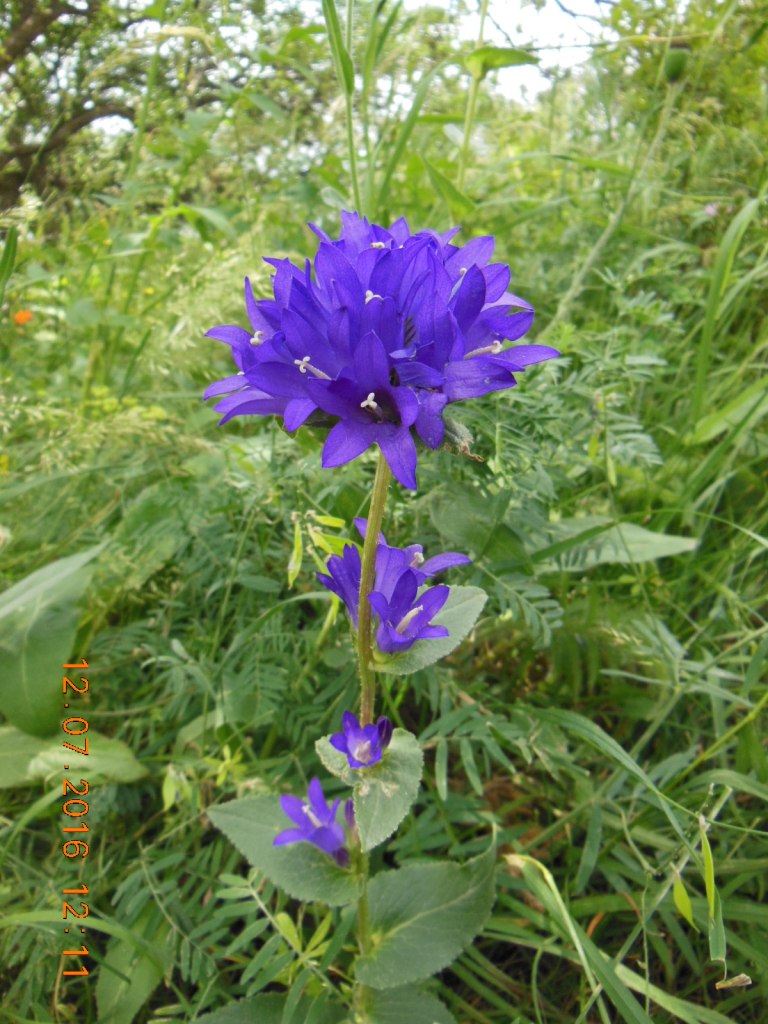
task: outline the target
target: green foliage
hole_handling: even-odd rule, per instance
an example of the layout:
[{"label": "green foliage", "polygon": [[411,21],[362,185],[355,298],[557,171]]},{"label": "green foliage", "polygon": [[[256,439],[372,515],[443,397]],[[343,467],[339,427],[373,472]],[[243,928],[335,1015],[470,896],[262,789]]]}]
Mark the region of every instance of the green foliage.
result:
[{"label": "green foliage", "polygon": [[495,845],[485,853],[461,866],[451,863],[416,864],[377,875],[368,885],[372,938],[371,949],[357,960],[356,976],[365,985],[378,989],[396,989],[403,984],[424,979],[444,968],[467,946],[483,926],[490,913],[494,898]]}]

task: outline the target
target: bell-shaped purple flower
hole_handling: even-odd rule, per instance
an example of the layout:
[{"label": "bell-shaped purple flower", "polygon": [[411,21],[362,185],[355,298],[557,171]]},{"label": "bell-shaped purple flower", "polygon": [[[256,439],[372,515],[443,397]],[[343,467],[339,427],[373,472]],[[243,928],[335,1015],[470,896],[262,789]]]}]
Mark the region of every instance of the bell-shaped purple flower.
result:
[{"label": "bell-shaped purple flower", "polygon": [[351,768],[356,769],[370,767],[381,760],[384,750],[391,740],[393,728],[390,720],[385,716],[380,717],[376,723],[362,726],[356,716],[348,711],[344,711],[342,718],[342,732],[333,734],[330,738],[331,745],[346,755]]},{"label": "bell-shaped purple flower", "polygon": [[530,328],[535,313],[527,302],[507,291],[511,272],[505,265],[491,262],[494,238],[478,238],[461,247],[451,244],[458,228],[442,235],[428,231],[412,234],[404,218],[386,229],[352,213],[341,213],[342,233],[334,240],[312,225],[321,242],[314,261],[299,269],[286,259],[266,259],[274,267],[273,298],[257,300],[246,278],[245,303],[250,329],[232,325],[216,326],[206,333],[230,346],[238,373],[208,387],[204,397],[220,397],[221,423],[237,415],[281,415],[289,432],[308,422],[331,426],[321,458],[325,468],[343,465],[377,444],[400,484],[416,489],[416,434],[430,449],[441,446],[444,435],[443,411],[449,403],[516,386],[516,375],[529,365],[558,356],[556,349],[528,344],[504,348],[505,341],[518,341]]},{"label": "bell-shaped purple flower", "polygon": [[[375,581],[369,600],[376,614],[376,643],[381,652],[391,654],[406,650],[418,640],[448,636],[446,627],[431,625],[431,621],[449,598],[449,586],[438,586],[422,589],[427,580],[443,570],[471,562],[466,555],[449,552],[424,560],[422,545],[411,545],[404,549],[390,547],[381,533],[376,553]],[[331,556],[327,562],[328,575],[317,574],[318,581],[338,596],[345,604],[353,624],[357,626],[361,571],[361,560],[359,548],[347,544],[341,556]],[[360,534],[365,537],[367,520],[355,519]]]},{"label": "bell-shaped purple flower", "polygon": [[[280,798],[281,808],[295,826],[278,833],[273,842],[274,846],[285,845],[302,841],[310,842],[334,859],[342,867],[348,863],[349,855],[345,847],[346,838],[344,829],[335,819],[341,801],[336,799],[332,806],[328,806],[319,780],[315,777],[311,781],[308,788],[308,799],[304,801],[292,795],[285,795]],[[349,810],[345,807],[345,816],[349,821]]]}]

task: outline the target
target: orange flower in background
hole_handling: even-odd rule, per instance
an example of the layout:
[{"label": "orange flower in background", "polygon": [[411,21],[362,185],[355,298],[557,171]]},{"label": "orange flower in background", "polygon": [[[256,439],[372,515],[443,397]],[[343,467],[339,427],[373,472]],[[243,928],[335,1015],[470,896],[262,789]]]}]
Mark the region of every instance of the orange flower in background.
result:
[{"label": "orange flower in background", "polygon": [[23,326],[30,322],[33,317],[31,310],[25,309],[21,309],[14,314],[13,317],[14,323],[18,326]]}]

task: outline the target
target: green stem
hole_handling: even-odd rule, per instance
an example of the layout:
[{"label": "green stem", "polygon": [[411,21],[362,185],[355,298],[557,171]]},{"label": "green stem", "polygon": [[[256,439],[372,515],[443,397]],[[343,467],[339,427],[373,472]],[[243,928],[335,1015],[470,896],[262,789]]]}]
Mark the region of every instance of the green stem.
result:
[{"label": "green stem", "polygon": [[[468,159],[470,138],[475,112],[480,82],[480,78],[473,76],[469,93],[465,115],[463,138],[459,162],[457,185],[459,191],[463,191],[467,163]],[[487,14],[488,0],[482,0],[479,31],[476,47],[481,47],[483,43],[484,24]]]},{"label": "green stem", "polygon": [[358,626],[357,641],[359,672],[361,685],[361,711],[360,720],[362,725],[372,723],[375,694],[375,678],[372,664],[373,658],[372,615],[368,598],[374,587],[376,552],[391,474],[388,464],[380,450],[372,493],[362,558],[360,590],[358,608]]},{"label": "green stem", "polygon": [[[369,870],[369,856],[359,851],[358,858],[358,872],[361,882],[361,893],[358,901],[357,914],[357,931],[359,954],[362,958],[369,954],[371,949],[371,936],[367,889]],[[370,991],[367,986],[355,983],[354,990],[355,1021],[368,1022]]]}]

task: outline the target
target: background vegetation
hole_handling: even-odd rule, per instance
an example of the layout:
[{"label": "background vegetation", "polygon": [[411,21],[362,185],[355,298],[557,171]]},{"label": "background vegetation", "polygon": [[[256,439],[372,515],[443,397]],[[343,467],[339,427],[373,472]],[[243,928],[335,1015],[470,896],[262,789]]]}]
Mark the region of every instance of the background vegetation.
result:
[{"label": "background vegetation", "polygon": [[[428,755],[424,794],[387,854],[400,864],[428,853],[464,858],[482,849],[492,822],[500,829],[499,897],[485,934],[440,978],[439,994],[462,1024],[638,1021],[628,991],[657,1023],[765,1022],[768,999],[768,916],[766,909],[765,591],[768,242],[765,213],[768,22],[759,3],[620,0],[606,11],[614,42],[595,48],[582,73],[558,75],[534,107],[513,103],[495,91],[493,71],[475,89],[453,6],[416,9],[358,3],[351,42],[371,148],[360,148],[361,189],[372,219],[496,236],[517,291],[538,309],[534,336],[562,349],[563,359],[528,372],[519,390],[462,406],[474,453],[437,452],[421,459],[418,495],[404,494],[385,531],[392,541],[468,551],[475,562],[466,579],[492,594],[478,628],[448,665],[418,675],[415,692],[392,684],[383,711],[419,735]],[[0,972],[4,1021],[190,1022],[240,996],[294,987],[313,996],[345,979],[326,970],[346,940],[336,916],[322,907],[303,912],[255,876],[206,820],[206,807],[250,789],[298,790],[317,769],[313,744],[355,700],[350,638],[312,577],[319,559],[351,529],[324,526],[317,515],[350,520],[364,509],[373,463],[364,459],[333,473],[319,469],[319,437],[285,435],[271,421],[237,420],[221,430],[199,397],[206,384],[228,373],[228,352],[201,335],[217,322],[241,322],[243,274],[265,295],[270,283],[261,255],[303,257],[314,250],[307,219],[336,234],[339,208],[353,208],[343,109],[319,3],[10,1],[0,14],[0,223],[6,243],[0,277],[2,375],[0,537],[2,544],[0,786]],[[61,856],[60,663],[86,656],[92,691],[80,700],[99,751],[88,763],[90,856],[72,861]],[[88,885],[90,977],[62,978],[61,889]],[[715,988],[726,975],[749,974],[753,986]],[[698,814],[714,822],[703,840]]]}]

